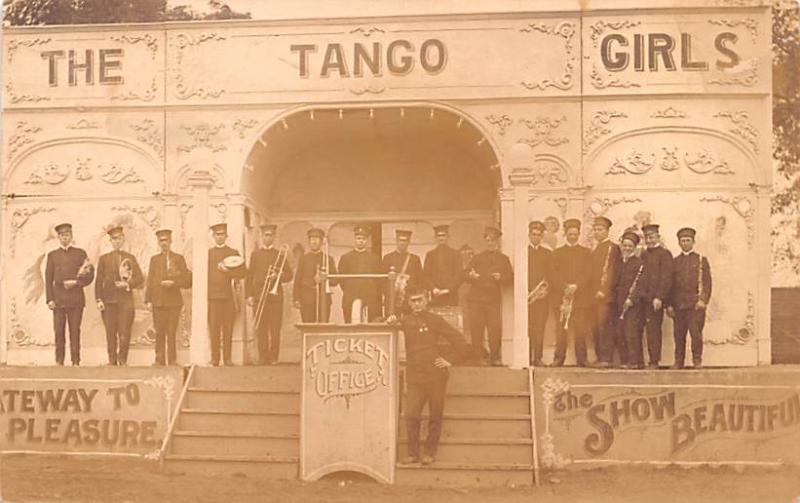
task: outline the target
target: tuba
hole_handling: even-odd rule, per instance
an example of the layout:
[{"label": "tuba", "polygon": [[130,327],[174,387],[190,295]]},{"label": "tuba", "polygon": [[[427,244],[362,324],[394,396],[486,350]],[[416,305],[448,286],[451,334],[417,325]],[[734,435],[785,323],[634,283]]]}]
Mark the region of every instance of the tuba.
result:
[{"label": "tuba", "polygon": [[127,284],[125,291],[131,291],[130,286],[130,282],[133,276],[133,265],[130,259],[126,257],[127,258],[122,259],[119,265],[118,271],[120,280],[126,282]]}]

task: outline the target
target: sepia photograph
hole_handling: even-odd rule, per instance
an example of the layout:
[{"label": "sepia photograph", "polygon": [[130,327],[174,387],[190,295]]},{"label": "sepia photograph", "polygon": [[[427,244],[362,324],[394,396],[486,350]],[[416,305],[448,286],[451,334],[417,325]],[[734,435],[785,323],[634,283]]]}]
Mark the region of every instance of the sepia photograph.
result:
[{"label": "sepia photograph", "polygon": [[0,503],[316,502],[435,503],[563,502],[800,503],[800,0],[3,0],[0,174]]}]

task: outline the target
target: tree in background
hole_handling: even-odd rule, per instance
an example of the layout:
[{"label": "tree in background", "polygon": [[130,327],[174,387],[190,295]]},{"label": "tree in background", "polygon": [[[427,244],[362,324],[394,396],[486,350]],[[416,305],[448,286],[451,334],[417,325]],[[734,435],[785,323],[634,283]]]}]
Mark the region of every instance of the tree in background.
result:
[{"label": "tree in background", "polygon": [[773,128],[774,188],[772,203],[772,228],[773,286],[800,286],[800,71],[800,9],[797,2],[777,0],[773,7]]},{"label": "tree in background", "polygon": [[197,13],[184,4],[168,8],[166,0],[3,0],[4,24],[13,26],[26,25],[79,24],[151,22],[186,20],[236,19],[251,18],[250,13],[243,13],[232,10],[224,0],[209,0],[210,13],[201,14]]}]

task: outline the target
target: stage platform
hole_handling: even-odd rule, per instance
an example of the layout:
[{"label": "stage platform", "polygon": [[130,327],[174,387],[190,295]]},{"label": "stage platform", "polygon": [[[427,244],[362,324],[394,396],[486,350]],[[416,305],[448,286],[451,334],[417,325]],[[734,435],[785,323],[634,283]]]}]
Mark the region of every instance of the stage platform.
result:
[{"label": "stage platform", "polygon": [[[458,367],[452,369],[439,456],[433,467],[396,467],[396,484],[484,486],[532,484],[535,460],[543,470],[588,468],[612,464],[683,465],[800,465],[800,365],[778,365],[752,368],[685,370],[600,370],[569,367],[525,369]],[[162,461],[170,471],[223,473],[284,478],[299,476],[301,371],[299,365],[285,364],[265,367],[79,367],[0,367],[3,452],[65,452],[88,455],[127,455]],[[404,457],[406,446],[401,398],[398,457]]]}]

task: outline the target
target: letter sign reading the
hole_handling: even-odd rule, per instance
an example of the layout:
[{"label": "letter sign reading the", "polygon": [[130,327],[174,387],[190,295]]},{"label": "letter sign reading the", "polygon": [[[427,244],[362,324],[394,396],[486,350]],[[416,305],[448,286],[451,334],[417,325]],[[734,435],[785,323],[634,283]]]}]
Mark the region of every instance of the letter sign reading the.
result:
[{"label": "letter sign reading the", "polygon": [[50,87],[57,87],[59,83],[59,61],[67,57],[67,82],[70,87],[78,86],[80,73],[86,85],[94,85],[96,79],[102,85],[116,85],[123,84],[122,69],[122,58],[124,54],[123,50],[119,48],[113,49],[100,49],[96,51],[89,49],[82,51],[69,50],[41,51],[41,58],[48,61],[48,82]]}]

